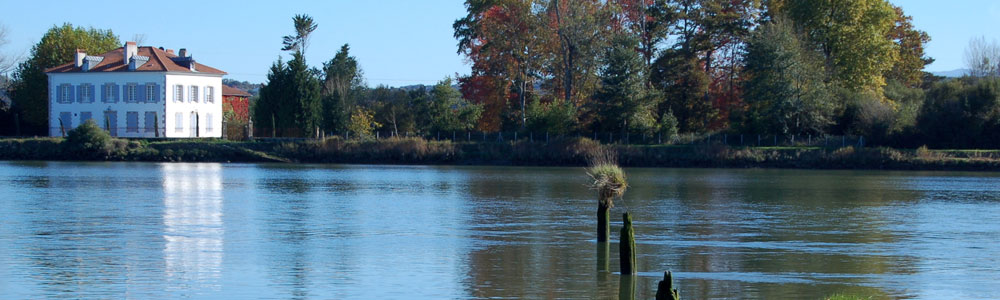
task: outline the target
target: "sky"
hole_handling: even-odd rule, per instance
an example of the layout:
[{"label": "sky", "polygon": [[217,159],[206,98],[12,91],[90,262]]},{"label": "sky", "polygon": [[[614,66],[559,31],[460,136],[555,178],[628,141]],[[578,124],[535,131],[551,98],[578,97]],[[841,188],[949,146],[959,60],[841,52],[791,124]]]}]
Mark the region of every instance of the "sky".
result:
[{"label": "sky", "polygon": [[[50,27],[67,22],[79,26],[110,29],[124,41],[140,34],[145,37],[144,45],[174,49],[186,48],[198,62],[229,72],[226,78],[256,82],[265,82],[267,70],[279,56],[289,58],[289,53],[280,50],[283,36],[293,34],[292,17],[296,14],[309,14],[318,24],[318,29],[313,33],[306,57],[309,64],[318,67],[333,57],[343,44],[350,44],[350,53],[358,59],[369,86],[383,85],[396,86],[434,83],[446,77],[469,73],[470,67],[467,61],[457,53],[457,42],[453,37],[452,23],[465,14],[463,0],[392,0],[370,1],[341,0],[323,1],[198,1],[174,0],[151,7],[144,6],[145,2],[99,1],[46,1],[43,10],[37,1],[0,0],[0,24],[7,27],[9,44],[0,49],[1,53],[27,56],[31,48]],[[929,33],[932,39],[925,51],[937,61],[927,67],[926,71],[946,71],[963,68],[963,52],[970,38],[982,36],[990,39],[1000,39],[1000,0],[889,0],[912,16],[916,27]],[[125,13],[110,14],[114,9]]]}]

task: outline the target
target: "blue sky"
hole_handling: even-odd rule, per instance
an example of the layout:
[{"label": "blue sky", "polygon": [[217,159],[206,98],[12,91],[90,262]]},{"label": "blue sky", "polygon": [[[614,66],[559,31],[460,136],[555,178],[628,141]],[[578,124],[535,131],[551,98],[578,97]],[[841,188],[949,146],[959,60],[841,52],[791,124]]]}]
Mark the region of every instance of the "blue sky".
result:
[{"label": "blue sky", "polygon": [[[130,40],[135,34],[145,34],[145,45],[175,49],[187,48],[199,62],[227,71],[232,79],[264,82],[268,68],[278,56],[287,54],[281,51],[281,37],[292,32],[291,17],[299,12],[312,15],[319,25],[308,48],[307,61],[316,67],[331,58],[344,43],[351,44],[351,53],[359,59],[369,86],[384,84],[394,86],[417,84],[431,84],[445,77],[469,73],[469,66],[457,52],[451,24],[465,13],[462,0],[303,1],[184,1],[157,2],[155,7],[144,6],[146,2],[98,1],[44,1],[46,9],[40,9],[37,1],[0,0],[4,13],[0,18],[0,24],[7,26],[10,43],[0,51],[26,55],[33,44],[53,25],[68,22],[73,24],[111,30],[125,40]],[[938,61],[928,67],[928,71],[945,71],[963,67],[962,54],[970,38],[983,35],[990,39],[1000,39],[1000,1],[974,0],[937,1],[933,0],[890,0],[914,18],[915,25],[933,37],[926,51]],[[109,14],[112,10],[129,12]]]}]

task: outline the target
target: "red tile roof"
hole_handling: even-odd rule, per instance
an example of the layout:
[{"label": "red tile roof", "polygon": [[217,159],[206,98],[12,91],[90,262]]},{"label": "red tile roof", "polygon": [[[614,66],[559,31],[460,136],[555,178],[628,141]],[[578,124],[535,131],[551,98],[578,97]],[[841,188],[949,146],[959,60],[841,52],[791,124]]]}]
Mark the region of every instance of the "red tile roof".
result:
[{"label": "red tile roof", "polygon": [[[179,56],[167,52],[158,48],[147,46],[137,48],[137,55],[141,56],[150,57],[147,62],[134,70],[142,72],[183,72],[226,75],[226,72],[195,62],[195,66],[196,72],[192,72],[189,68],[178,64],[171,59]],[[103,61],[92,67],[88,72],[129,72],[128,65],[123,62],[123,57],[124,47],[99,55],[93,55],[104,57]],[[44,73],[59,73],[82,72],[81,68],[75,66],[74,61],[51,68],[46,69]]]},{"label": "red tile roof", "polygon": [[236,96],[251,97],[252,95],[245,91],[241,89],[224,85],[222,87],[222,95],[225,96]]}]

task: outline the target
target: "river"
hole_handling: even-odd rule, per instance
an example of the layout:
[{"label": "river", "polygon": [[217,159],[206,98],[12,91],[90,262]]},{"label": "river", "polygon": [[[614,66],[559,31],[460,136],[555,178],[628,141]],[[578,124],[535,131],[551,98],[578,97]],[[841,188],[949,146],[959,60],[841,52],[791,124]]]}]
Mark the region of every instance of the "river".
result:
[{"label": "river", "polygon": [[[596,241],[596,197],[582,168],[166,163],[0,162],[0,298],[147,299],[277,299],[500,298],[505,299],[616,298],[634,285],[636,299],[652,299],[663,271],[671,270],[683,299],[757,298],[770,299],[818,299],[835,294],[914,299],[1000,298],[1000,173],[723,169],[627,169],[631,187],[612,211],[612,237],[606,261]],[[617,243],[622,211],[633,213],[639,274],[633,278],[618,275]]]}]

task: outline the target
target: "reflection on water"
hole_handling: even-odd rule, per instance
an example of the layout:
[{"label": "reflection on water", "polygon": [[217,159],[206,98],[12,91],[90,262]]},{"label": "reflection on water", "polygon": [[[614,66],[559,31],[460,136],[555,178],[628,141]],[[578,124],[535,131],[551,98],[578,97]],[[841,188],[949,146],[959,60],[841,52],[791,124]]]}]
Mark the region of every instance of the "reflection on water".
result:
[{"label": "reflection on water", "polygon": [[682,296],[693,299],[744,298],[817,299],[839,292],[894,298],[1000,298],[1000,244],[1000,179],[997,174],[772,170],[629,169],[631,189],[611,215],[630,210],[634,217],[638,276],[618,276],[617,216],[612,218],[612,244],[594,243],[596,200],[579,168],[548,168],[107,163],[40,162],[0,162],[0,283],[0,298],[160,299],[473,298],[543,298],[652,299],[663,271],[671,270]]},{"label": "reflection on water", "polygon": [[198,284],[195,288],[218,289],[223,255],[224,231],[222,221],[223,202],[221,168],[221,164],[161,164],[163,183],[163,219],[164,227],[163,238],[166,242],[163,252],[165,264],[165,276],[170,289],[183,290],[191,289],[190,284]]}]

